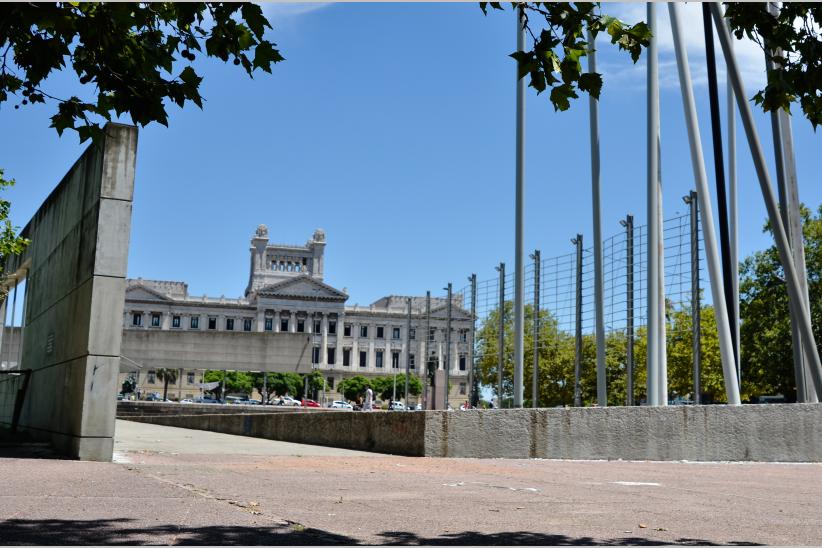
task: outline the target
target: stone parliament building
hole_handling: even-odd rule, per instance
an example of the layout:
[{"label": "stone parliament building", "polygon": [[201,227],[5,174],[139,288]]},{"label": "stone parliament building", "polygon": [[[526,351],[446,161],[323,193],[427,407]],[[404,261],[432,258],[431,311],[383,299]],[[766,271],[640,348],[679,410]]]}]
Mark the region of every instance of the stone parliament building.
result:
[{"label": "stone parliament building", "polygon": [[[185,282],[128,279],[125,297],[120,385],[131,374],[141,395],[163,391],[163,382],[157,378],[156,368],[179,369],[177,382],[169,385],[169,399],[197,398],[205,370],[272,371],[306,373],[318,368],[326,379],[326,401],[344,398],[335,390],[341,380],[354,375],[379,376],[398,374],[398,385],[404,382],[406,347],[411,374],[425,377],[422,357],[428,356],[429,366],[445,371],[447,298],[430,298],[430,314],[426,314],[426,297],[411,297],[411,330],[407,329],[409,296],[385,296],[369,306],[346,306],[347,293],[324,282],[325,233],[318,229],[304,246],[269,243],[267,226],[260,224],[251,240],[249,281],[244,297],[237,299],[191,296]],[[460,296],[452,299],[452,321],[449,401],[453,408],[468,400],[472,336],[470,313],[463,308]]]}]

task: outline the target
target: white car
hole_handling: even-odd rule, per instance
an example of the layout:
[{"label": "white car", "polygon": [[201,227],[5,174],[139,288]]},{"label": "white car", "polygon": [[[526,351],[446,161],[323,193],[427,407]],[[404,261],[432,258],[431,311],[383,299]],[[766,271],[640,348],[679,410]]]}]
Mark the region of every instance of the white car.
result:
[{"label": "white car", "polygon": [[192,404],[195,402],[191,399],[183,399],[179,401],[181,402],[179,403],[184,404]]},{"label": "white car", "polygon": [[334,401],[328,406],[333,409],[349,410],[353,411],[353,406],[349,403],[345,401]]},{"label": "white car", "polygon": [[289,396],[282,396],[278,399],[273,401],[275,405],[293,406],[297,406],[297,407],[301,406],[301,402]]}]

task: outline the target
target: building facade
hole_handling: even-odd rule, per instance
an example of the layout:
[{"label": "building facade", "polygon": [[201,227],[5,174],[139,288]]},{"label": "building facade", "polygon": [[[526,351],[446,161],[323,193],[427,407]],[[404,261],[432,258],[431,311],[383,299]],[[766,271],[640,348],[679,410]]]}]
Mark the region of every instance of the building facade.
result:
[{"label": "building facade", "polygon": [[[356,375],[371,377],[405,373],[406,355],[410,372],[425,381],[426,366],[442,371],[449,367],[450,385],[449,400],[453,408],[468,400],[473,321],[458,297],[451,300],[451,362],[446,364],[447,299],[419,297],[386,296],[367,306],[346,306],[347,293],[324,282],[325,233],[317,229],[304,246],[270,244],[266,225],[260,225],[251,240],[249,277],[244,297],[235,299],[189,295],[185,282],[128,279],[125,299],[121,381],[131,374],[141,394],[164,391],[157,369],[179,369],[178,381],[169,387],[169,399],[198,397],[204,370],[283,371],[306,373],[319,369],[326,379],[326,401],[343,398],[335,389],[344,378]],[[411,304],[410,330],[408,308]]]}]

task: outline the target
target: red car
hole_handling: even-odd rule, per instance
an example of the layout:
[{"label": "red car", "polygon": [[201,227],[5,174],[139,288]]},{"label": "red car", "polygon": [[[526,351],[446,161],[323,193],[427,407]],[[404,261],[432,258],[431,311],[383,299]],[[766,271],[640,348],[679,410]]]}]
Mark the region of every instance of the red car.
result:
[{"label": "red car", "polygon": [[303,407],[313,407],[320,408],[321,406],[319,403],[313,400],[309,399],[303,399],[302,398],[301,403]]}]

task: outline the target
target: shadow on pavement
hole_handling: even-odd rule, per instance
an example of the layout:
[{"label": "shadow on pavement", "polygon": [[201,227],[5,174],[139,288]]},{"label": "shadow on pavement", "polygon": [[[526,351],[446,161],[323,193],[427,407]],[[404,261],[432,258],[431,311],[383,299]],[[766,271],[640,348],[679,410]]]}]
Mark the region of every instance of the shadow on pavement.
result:
[{"label": "shadow on pavement", "polygon": [[[132,520],[123,518],[94,520],[33,520],[13,519],[0,523],[0,544],[75,545],[134,545],[163,543],[185,545],[299,545],[362,544],[360,540],[350,537],[288,523],[272,527],[220,526],[191,527],[174,525],[142,526],[136,524],[130,527]],[[392,545],[538,545],[583,546],[624,546],[631,545],[646,546],[669,545],[692,546],[702,545],[715,546],[719,544],[701,539],[679,539],[672,541],[660,541],[637,537],[601,539],[518,531],[514,532],[486,533],[468,531],[427,538],[410,532],[383,532],[381,544]],[[721,545],[747,546],[760,544],[744,541],[732,541]]]}]

